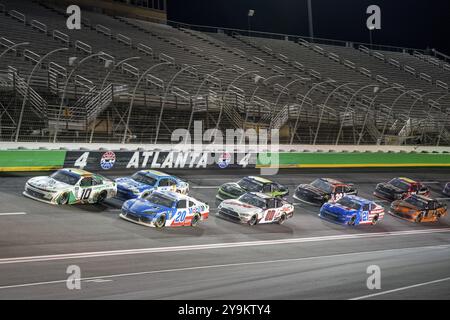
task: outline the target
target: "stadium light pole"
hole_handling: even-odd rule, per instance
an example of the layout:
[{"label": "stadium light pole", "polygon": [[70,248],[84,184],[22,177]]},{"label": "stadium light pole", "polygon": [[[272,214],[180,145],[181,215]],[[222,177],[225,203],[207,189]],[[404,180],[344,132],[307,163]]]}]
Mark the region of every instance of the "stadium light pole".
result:
[{"label": "stadium light pole", "polygon": [[103,52],[97,52],[99,53],[94,53],[87,56],[82,59],[77,63],[76,62],[76,59],[71,61],[69,58],[69,64],[71,63],[75,63],[77,64],[74,66],[66,79],[64,86],[60,104],[58,112],[57,120],[55,126],[55,130],[53,138],[53,143],[56,143],[58,128],[59,130],[59,123],[65,98],[66,96],[67,87],[71,77],[78,68],[83,63],[87,60],[91,58],[105,55],[105,53]]},{"label": "stadium light pole", "polygon": [[299,107],[296,121],[293,132],[291,136],[290,143],[291,146],[293,143],[294,136],[298,128],[298,125],[301,111],[306,100],[306,99],[309,95],[311,93],[318,87],[320,86],[329,83],[333,83],[337,81],[329,79],[328,80],[317,83],[311,87],[311,88],[305,95],[302,100],[302,102]]},{"label": "stadium light pole", "polygon": [[132,110],[133,105],[137,89],[140,83],[145,76],[154,69],[155,69],[160,66],[172,64],[172,62],[163,62],[152,66],[149,68],[143,73],[141,75],[138,79],[133,90],[133,92],[128,110],[128,114],[125,126],[124,135],[123,134],[122,144],[125,144],[126,140],[126,135],[128,131],[129,127],[129,121],[131,116]]},{"label": "stadium light pole", "polygon": [[255,10],[251,9],[249,9],[247,17],[248,19],[247,24],[248,22],[247,28],[248,26],[248,35],[250,38],[251,26],[251,19],[255,14]]},{"label": "stadium light pole", "polygon": [[309,34],[311,42],[313,41],[314,37],[313,20],[313,19],[312,0],[307,0],[308,17],[309,29]]},{"label": "stadium light pole", "polygon": [[18,124],[15,137],[15,142],[18,142],[18,140],[22,122],[24,110],[29,93],[29,90],[32,77],[36,69],[41,65],[42,61],[51,55],[58,52],[68,50],[68,48],[63,47],[65,48],[58,48],[51,51],[42,56],[38,62],[36,63],[28,77],[27,84],[27,89],[23,100],[22,103]]},{"label": "stadium light pole", "polygon": [[30,43],[28,42],[24,42],[20,43],[17,43],[11,46],[10,46],[3,51],[0,55],[0,59],[8,52],[20,46],[27,45]]},{"label": "stadium light pole", "polygon": [[408,90],[399,95],[393,102],[389,110],[386,120],[384,124],[382,133],[381,134],[380,140],[378,144],[379,145],[384,138],[385,133],[389,119],[390,116],[396,103],[404,96],[408,94],[413,92],[416,93],[419,91],[423,91],[420,89],[416,89],[412,90]]},{"label": "stadium light pole", "polygon": [[398,86],[392,86],[387,88],[386,88],[377,93],[373,99],[372,100],[366,113],[366,115],[364,119],[362,128],[360,133],[359,134],[358,141],[357,145],[359,145],[362,139],[364,131],[368,118],[370,110],[375,106],[376,99],[382,94],[390,90],[393,90],[398,88]]},{"label": "stadium light pole", "polygon": [[[100,92],[104,90],[103,89],[111,73],[121,65],[124,63],[125,63],[132,60],[141,59],[141,57],[135,56],[137,57],[132,57],[126,58],[120,61],[116,64],[114,64],[112,68],[110,68],[103,80],[102,83],[100,90]],[[89,143],[92,143],[95,127],[95,122],[97,118],[97,115],[94,120],[94,124],[92,129],[91,132]]]},{"label": "stadium light pole", "polygon": [[374,51],[373,50],[373,31],[375,30],[375,26],[371,25],[367,28],[369,29],[369,34],[370,48],[370,52]]},{"label": "stadium light pole", "polygon": [[[330,93],[323,104],[325,106],[327,106],[328,102],[332,95],[333,95],[340,89],[347,86],[352,85],[358,85],[358,84],[353,82],[349,82],[338,86],[333,90]],[[320,129],[322,117],[323,117],[324,111],[325,108],[323,107],[320,115],[318,124],[315,135],[313,143],[315,146],[318,135]]]},{"label": "stadium light pole", "polygon": [[184,67],[175,74],[167,85],[166,90],[163,97],[161,109],[158,123],[157,124],[156,133],[155,137],[154,144],[156,144],[159,136],[160,126],[161,126],[162,118],[165,106],[167,95],[168,94],[173,82],[175,81],[178,76],[187,70],[200,66],[202,65],[189,65]]},{"label": "stadium light pole", "polygon": [[[368,88],[373,87],[375,88],[379,86],[376,84],[368,84],[355,91],[353,95],[352,95],[347,103],[346,107],[344,111],[344,115],[347,114],[347,113],[354,98],[361,92]],[[341,123],[336,140],[335,145],[338,145],[339,140],[342,132],[344,124],[342,120]]]}]

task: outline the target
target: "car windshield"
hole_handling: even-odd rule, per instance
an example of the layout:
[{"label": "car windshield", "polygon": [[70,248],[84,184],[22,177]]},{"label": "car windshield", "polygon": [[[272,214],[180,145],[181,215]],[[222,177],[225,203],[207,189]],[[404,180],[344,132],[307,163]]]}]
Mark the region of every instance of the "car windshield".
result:
[{"label": "car windshield", "polygon": [[327,182],[321,179],[317,179],[311,183],[312,186],[321,190],[326,193],[331,193],[332,191],[332,186]]},{"label": "car windshield", "polygon": [[402,190],[407,191],[408,191],[410,185],[402,180],[397,178],[394,178],[388,183]]},{"label": "car windshield", "polygon": [[237,184],[243,189],[250,192],[258,192],[262,190],[263,186],[263,184],[253,179],[247,177],[242,179]]},{"label": "car windshield", "polygon": [[154,204],[166,207],[173,207],[174,205],[174,200],[171,198],[160,193],[155,193],[155,192],[151,194],[146,196],[145,199]]},{"label": "car windshield", "polygon": [[80,178],[80,176],[76,175],[77,174],[66,172],[68,171],[61,170],[59,171],[57,171],[50,176],[53,179],[59,182],[65,183],[71,185],[75,185],[78,181]]},{"label": "car windshield", "polygon": [[355,210],[359,210],[360,208],[360,204],[357,202],[349,198],[345,197],[344,197],[339,200],[336,202],[342,206],[350,208]]},{"label": "car windshield", "polygon": [[425,209],[426,205],[427,207],[427,202],[424,200],[420,199],[416,197],[410,197],[406,199],[405,198],[405,202],[414,206],[421,209]]},{"label": "car windshield", "polygon": [[158,180],[150,176],[145,175],[144,173],[138,172],[131,177],[131,178],[136,181],[150,186],[154,186],[156,183],[157,181]]},{"label": "car windshield", "polygon": [[257,196],[250,194],[244,194],[238,199],[243,203],[244,203],[261,208],[266,208],[266,201],[263,199]]}]

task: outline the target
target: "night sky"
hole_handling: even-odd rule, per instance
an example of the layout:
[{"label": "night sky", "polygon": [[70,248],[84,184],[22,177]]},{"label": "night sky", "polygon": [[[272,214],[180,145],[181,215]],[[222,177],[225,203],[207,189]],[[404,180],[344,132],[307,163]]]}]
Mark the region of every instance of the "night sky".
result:
[{"label": "night sky", "polygon": [[[369,32],[366,27],[366,8],[370,5],[375,4],[381,6],[382,18],[382,29],[373,32],[373,43],[380,44],[416,48],[422,49],[433,48],[450,55],[450,0],[371,0],[312,0],[314,23],[314,37],[361,42],[369,43]],[[247,30],[247,13],[249,9],[255,9],[255,16],[251,19],[252,30],[308,36],[307,0],[168,0],[168,19],[187,23],[243,29]]]}]

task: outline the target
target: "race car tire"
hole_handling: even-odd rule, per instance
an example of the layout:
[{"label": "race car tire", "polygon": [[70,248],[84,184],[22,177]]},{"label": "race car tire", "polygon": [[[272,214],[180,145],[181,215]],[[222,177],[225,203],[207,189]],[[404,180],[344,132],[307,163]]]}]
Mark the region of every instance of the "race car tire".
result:
[{"label": "race car tire", "polygon": [[282,214],[277,222],[277,223],[281,225],[285,222],[287,218],[286,219],[286,214]]},{"label": "race car tire", "polygon": [[192,227],[196,227],[199,223],[201,219],[201,218],[199,214],[195,214],[192,219],[191,221],[191,225]]},{"label": "race car tire", "polygon": [[67,193],[63,193],[58,199],[58,204],[60,205],[64,205],[68,204],[69,198],[69,194]]},{"label": "race car tire", "polygon": [[348,223],[349,226],[355,226],[356,220],[356,216],[352,216],[352,217]]},{"label": "race car tire", "polygon": [[165,214],[161,214],[157,219],[155,222],[155,227],[158,228],[163,228],[165,225],[166,220],[166,216]]},{"label": "race car tire", "polygon": [[256,225],[257,223],[257,215],[253,215],[255,216],[252,216],[250,220],[248,222],[249,225],[252,226]]},{"label": "race car tire", "polygon": [[423,217],[423,213],[421,213],[416,217],[415,221],[416,223],[420,223],[422,221]]},{"label": "race car tire", "polygon": [[372,222],[371,224],[374,225],[376,225],[379,219],[379,216],[377,215],[373,217]]},{"label": "race car tire", "polygon": [[107,192],[105,191],[100,192],[97,196],[95,202],[98,204],[102,203],[102,201],[103,203],[105,199],[106,201],[107,196]]}]

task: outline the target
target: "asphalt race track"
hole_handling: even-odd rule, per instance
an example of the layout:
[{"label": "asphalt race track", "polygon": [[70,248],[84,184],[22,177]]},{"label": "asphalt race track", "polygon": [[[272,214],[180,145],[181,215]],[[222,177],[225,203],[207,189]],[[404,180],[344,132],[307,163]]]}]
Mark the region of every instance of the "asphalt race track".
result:
[{"label": "asphalt race track", "polygon": [[[218,185],[258,171],[224,171],[218,170],[172,171],[190,183],[191,195],[212,205],[210,219],[199,226],[158,230],[131,223],[118,218],[121,202],[113,200],[103,205],[92,205],[57,207],[25,198],[22,193],[25,182],[31,174],[2,175],[0,179],[0,299],[304,299],[450,299],[450,217],[446,217],[437,223],[417,225],[386,214],[385,219],[376,226],[347,227],[334,224],[318,218],[318,207],[297,203],[294,217],[282,225],[258,225],[253,227],[233,223],[216,217],[215,195]],[[441,192],[445,183],[450,181],[450,169],[425,168],[421,169],[297,170],[283,170],[272,179],[289,186],[291,195],[298,184],[307,183],[318,177],[328,177],[354,183],[359,189],[359,195],[373,199],[372,192],[376,183],[386,181],[396,176],[405,176],[420,180],[431,187],[433,197],[450,202]],[[74,264],[81,268],[81,289],[69,290],[66,285],[67,267]],[[367,266],[378,265],[381,271],[381,289],[369,290],[366,283],[368,277]],[[389,203],[380,201],[387,209]]]}]

